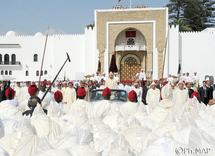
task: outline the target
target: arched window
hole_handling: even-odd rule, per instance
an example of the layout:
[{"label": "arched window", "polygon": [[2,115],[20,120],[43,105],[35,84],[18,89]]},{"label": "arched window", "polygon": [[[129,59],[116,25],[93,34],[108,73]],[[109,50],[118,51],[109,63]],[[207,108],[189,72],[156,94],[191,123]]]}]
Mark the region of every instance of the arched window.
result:
[{"label": "arched window", "polygon": [[2,54],[0,54],[0,65],[2,62]]},{"label": "arched window", "polygon": [[14,54],[13,53],[11,57],[12,63],[13,64],[17,63],[16,62],[16,55]]},{"label": "arched window", "polygon": [[12,75],[12,71],[10,69],[9,74],[10,75]]},{"label": "arched window", "polygon": [[6,69],[5,74],[6,75],[8,75],[8,71]]},{"label": "arched window", "polygon": [[24,75],[29,76],[29,72],[30,71],[26,70],[26,74]]},{"label": "arched window", "polygon": [[2,69],[1,74],[2,75],[4,75],[4,71]]},{"label": "arched window", "polygon": [[48,73],[46,69],[44,73],[46,75]]},{"label": "arched window", "polygon": [[41,71],[41,76],[43,76],[43,71]]},{"label": "arched window", "polygon": [[37,69],[36,73],[36,76],[39,76],[39,71]]},{"label": "arched window", "polygon": [[9,64],[9,56],[10,55],[6,54],[4,56],[4,64]]},{"label": "arched window", "polygon": [[34,61],[34,62],[38,62],[38,55],[36,54],[34,54],[34,59],[33,57]]}]

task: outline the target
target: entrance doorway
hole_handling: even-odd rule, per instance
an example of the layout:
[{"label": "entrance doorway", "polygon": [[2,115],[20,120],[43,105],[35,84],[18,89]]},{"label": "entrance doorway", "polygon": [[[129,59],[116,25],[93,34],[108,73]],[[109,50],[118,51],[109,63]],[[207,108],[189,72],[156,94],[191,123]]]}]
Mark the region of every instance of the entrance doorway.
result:
[{"label": "entrance doorway", "polygon": [[141,64],[140,60],[138,56],[134,54],[128,54],[124,56],[121,61],[121,69],[120,73],[121,77],[120,75],[121,80],[127,80],[125,81],[132,79],[134,79],[137,73],[137,71],[141,69]]}]

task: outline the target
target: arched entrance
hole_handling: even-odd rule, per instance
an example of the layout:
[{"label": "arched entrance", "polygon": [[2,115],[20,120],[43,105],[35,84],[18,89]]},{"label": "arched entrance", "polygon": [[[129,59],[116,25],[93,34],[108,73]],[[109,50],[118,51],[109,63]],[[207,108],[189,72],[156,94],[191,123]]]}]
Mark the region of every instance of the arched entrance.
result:
[{"label": "arched entrance", "polygon": [[135,75],[136,77],[137,71],[141,69],[141,62],[138,56],[134,54],[129,54],[125,55],[122,59],[120,64],[121,66],[120,74],[121,76],[121,80],[127,80],[134,79]]}]

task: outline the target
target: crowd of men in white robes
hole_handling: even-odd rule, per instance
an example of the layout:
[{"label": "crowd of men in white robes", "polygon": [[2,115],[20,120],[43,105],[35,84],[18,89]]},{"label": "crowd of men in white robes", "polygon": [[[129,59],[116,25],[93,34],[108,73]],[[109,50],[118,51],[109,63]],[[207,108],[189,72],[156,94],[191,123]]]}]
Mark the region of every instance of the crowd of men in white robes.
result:
[{"label": "crowd of men in white robes", "polygon": [[[47,81],[41,82],[39,90],[34,82],[26,84],[28,97],[27,99],[23,98],[26,90],[22,88],[19,84],[13,90],[10,86],[5,92],[6,100],[1,101],[0,106],[0,151],[2,155],[9,156],[24,156],[22,155],[37,156],[59,155],[68,156],[74,155],[81,156],[117,156],[121,155],[126,156],[146,156],[157,155],[161,156],[172,155],[189,155],[191,150],[193,155],[215,155],[215,99],[210,99],[207,103],[203,103],[201,99],[201,88],[197,91],[190,92],[191,87],[190,82],[179,81],[175,86],[166,79],[152,82],[144,80],[141,81],[138,76],[135,80],[124,81],[120,82],[115,79],[112,72],[106,80],[94,81],[79,81],[80,84],[71,82],[58,82],[50,88],[51,83]],[[111,89],[122,89],[129,88],[127,102],[110,102]],[[97,88],[103,89],[103,100],[92,103],[85,99],[92,90]],[[209,90],[206,92],[210,82],[203,82],[202,89],[203,93],[209,94]],[[17,98],[17,91],[20,91],[19,96]],[[48,89],[48,94],[43,98]],[[15,90],[18,86],[20,90]],[[20,104],[18,99],[22,99]],[[204,99],[206,94],[203,94]]]}]

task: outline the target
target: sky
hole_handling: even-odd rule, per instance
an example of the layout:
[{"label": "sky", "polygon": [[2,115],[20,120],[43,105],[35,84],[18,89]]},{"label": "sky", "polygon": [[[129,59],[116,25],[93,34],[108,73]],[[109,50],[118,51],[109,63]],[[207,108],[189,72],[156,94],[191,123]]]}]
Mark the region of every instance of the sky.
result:
[{"label": "sky", "polygon": [[[13,30],[19,35],[33,35],[38,32],[46,33],[48,26],[50,26],[49,34],[84,34],[84,27],[89,24],[93,23],[94,19],[94,10],[111,9],[115,5],[130,5],[130,0],[122,0],[119,4],[118,0],[0,0],[0,35],[5,35],[8,31]],[[166,5],[170,0],[131,0],[132,5],[146,4],[150,7],[162,7]]]}]

